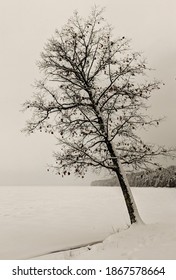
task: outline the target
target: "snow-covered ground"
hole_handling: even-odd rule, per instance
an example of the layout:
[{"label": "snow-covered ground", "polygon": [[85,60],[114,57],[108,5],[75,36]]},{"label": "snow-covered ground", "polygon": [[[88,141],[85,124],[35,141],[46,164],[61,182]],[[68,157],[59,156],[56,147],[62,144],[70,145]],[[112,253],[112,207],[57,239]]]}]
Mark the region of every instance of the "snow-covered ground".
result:
[{"label": "snow-covered ground", "polygon": [[[129,223],[128,215],[126,209],[122,196],[120,188],[112,187],[55,187],[0,187],[0,259],[176,259],[176,189],[132,188],[139,211],[146,225],[128,227]],[[101,240],[105,240],[101,243],[90,246],[83,246],[79,249],[60,252],[56,252],[66,248],[71,248]]]}]

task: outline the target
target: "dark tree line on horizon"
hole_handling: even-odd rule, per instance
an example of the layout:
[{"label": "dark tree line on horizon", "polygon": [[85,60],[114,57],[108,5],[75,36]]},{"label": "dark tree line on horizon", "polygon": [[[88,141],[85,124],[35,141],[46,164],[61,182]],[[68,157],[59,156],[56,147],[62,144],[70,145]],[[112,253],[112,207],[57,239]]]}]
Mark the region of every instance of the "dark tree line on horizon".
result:
[{"label": "dark tree line on horizon", "polygon": [[[127,177],[130,185],[132,187],[146,188],[150,187],[155,188],[176,188],[176,166],[170,166],[166,168],[160,168],[148,170],[146,171],[142,170],[144,171],[131,172],[127,173]],[[90,186],[119,186],[119,183],[117,177],[112,177],[108,179],[106,179],[93,181]]]}]

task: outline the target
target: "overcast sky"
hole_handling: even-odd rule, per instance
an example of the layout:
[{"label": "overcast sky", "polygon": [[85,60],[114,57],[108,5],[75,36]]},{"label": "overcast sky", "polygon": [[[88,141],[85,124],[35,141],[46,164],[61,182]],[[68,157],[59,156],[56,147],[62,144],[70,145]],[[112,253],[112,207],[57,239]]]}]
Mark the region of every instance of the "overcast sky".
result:
[{"label": "overcast sky", "polygon": [[114,26],[114,35],[119,36],[126,36],[132,39],[132,45],[134,50],[139,51],[143,51],[151,67],[157,69],[151,74],[155,77],[162,80],[166,85],[156,95],[152,100],[152,114],[158,116],[167,116],[166,121],[156,130],[153,129],[145,135],[147,141],[172,146],[176,146],[176,109],[176,37],[175,33],[176,27],[176,0],[166,0],[76,0],[72,1],[64,0],[0,0],[0,118],[0,185],[65,185],[88,184],[95,178],[90,173],[83,182],[78,181],[73,178],[62,180],[57,176],[46,171],[48,164],[52,163],[52,152],[55,148],[55,141],[51,136],[37,133],[27,137],[20,131],[24,127],[27,115],[20,112],[22,103],[31,97],[33,92],[32,85],[39,74],[36,64],[46,40],[52,36],[56,28],[60,29],[64,25],[75,9],[79,11],[82,16],[86,16],[90,13],[90,8],[95,4],[106,7],[105,16],[108,22]]}]

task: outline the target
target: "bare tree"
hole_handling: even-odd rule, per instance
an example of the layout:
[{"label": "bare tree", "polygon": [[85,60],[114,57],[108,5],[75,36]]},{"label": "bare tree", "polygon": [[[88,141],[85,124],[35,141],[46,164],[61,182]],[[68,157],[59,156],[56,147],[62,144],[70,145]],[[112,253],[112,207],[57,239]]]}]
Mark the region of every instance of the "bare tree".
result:
[{"label": "bare tree", "polygon": [[115,173],[119,180],[128,211],[131,223],[142,222],[139,215],[125,174],[121,166],[146,168],[149,164],[155,164],[152,159],[158,155],[165,155],[171,152],[162,147],[156,147],[150,144],[145,144],[136,133],[141,128],[159,124],[159,119],[151,119],[147,114],[146,102],[150,97],[153,90],[159,89],[160,84],[156,81],[149,82],[145,81],[145,73],[148,69],[140,54],[130,50],[130,41],[123,37],[114,39],[112,35],[112,28],[107,24],[102,15],[102,10],[94,8],[87,19],[82,19],[76,11],[73,16],[60,31],[56,30],[55,35],[47,43],[41,55],[41,59],[38,65],[43,75],[43,79],[37,82],[35,94],[32,100],[25,102],[24,109],[31,108],[33,112],[31,120],[27,122],[25,130],[29,133],[39,130],[52,134],[57,138],[58,143],[61,147],[60,151],[55,153],[57,171],[61,176],[68,175],[72,172],[82,177],[91,166],[94,170],[105,168],[111,173]]}]

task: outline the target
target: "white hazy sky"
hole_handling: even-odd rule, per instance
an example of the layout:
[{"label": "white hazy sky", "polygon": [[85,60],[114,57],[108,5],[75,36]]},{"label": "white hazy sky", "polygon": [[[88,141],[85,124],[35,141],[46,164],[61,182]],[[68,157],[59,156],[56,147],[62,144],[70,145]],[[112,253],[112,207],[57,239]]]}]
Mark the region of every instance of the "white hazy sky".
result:
[{"label": "white hazy sky", "polygon": [[0,116],[0,185],[52,185],[54,184],[63,185],[87,184],[95,178],[89,174],[83,183],[73,178],[62,180],[57,176],[46,171],[48,163],[52,163],[52,152],[55,148],[55,141],[51,136],[38,133],[28,137],[21,133],[21,130],[24,126],[27,115],[20,112],[21,108],[21,104],[32,96],[32,84],[39,74],[36,64],[46,40],[52,36],[56,28],[61,28],[72,14],[75,9],[79,11],[82,16],[88,15],[92,6],[96,4],[102,7],[106,7],[105,16],[108,22],[114,26],[114,35],[119,36],[123,35],[132,39],[132,45],[134,50],[139,51],[143,51],[151,67],[157,70],[152,73],[153,77],[160,79],[167,84],[156,95],[152,100],[152,114],[159,116],[167,116],[166,121],[161,124],[160,128],[147,132],[145,136],[148,141],[170,146],[175,146],[176,142],[176,133],[175,129],[176,113],[176,38],[175,34],[176,26],[176,0],[76,0],[72,1],[64,0],[0,0]]}]

